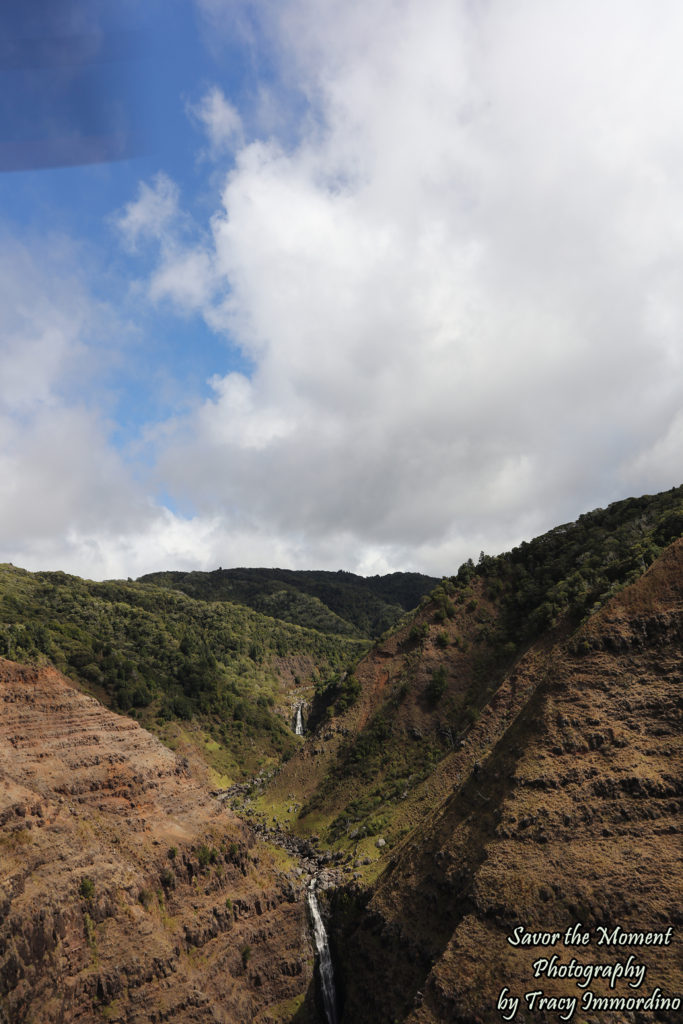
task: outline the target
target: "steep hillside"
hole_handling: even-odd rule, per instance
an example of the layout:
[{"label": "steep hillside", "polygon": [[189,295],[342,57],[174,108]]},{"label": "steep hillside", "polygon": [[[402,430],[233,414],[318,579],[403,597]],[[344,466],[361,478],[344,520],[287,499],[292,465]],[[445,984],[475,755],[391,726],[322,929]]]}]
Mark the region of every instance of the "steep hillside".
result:
[{"label": "steep hillside", "polygon": [[[348,905],[340,898],[338,949],[346,999],[345,1021],[472,1022],[501,1020],[496,1001],[504,988],[521,999],[519,1019],[557,1021],[557,1012],[530,1012],[523,995],[538,988],[548,997],[581,997],[584,990],[568,979],[533,979],[532,961],[555,952],[563,962],[613,963],[631,953],[647,967],[647,980],[636,994],[647,996],[658,986],[668,997],[682,996],[681,925],[681,694],[683,655],[683,541],[667,550],[640,580],[612,599],[570,639],[560,633],[532,646],[502,679],[464,742],[439,765],[441,799],[427,811],[419,830],[395,846],[366,906]],[[518,928],[563,933],[578,922],[594,936],[589,948],[515,949],[506,940]],[[671,946],[597,948],[598,927],[661,933],[672,927]],[[613,989],[602,979],[588,986],[594,996],[635,995],[623,981]],[[679,1014],[641,1011],[638,1021],[673,1021]],[[614,1022],[614,1012],[593,1012],[579,1019]]]},{"label": "steep hillside", "polygon": [[[346,1002],[345,1022],[499,1021],[496,999],[505,986],[523,999],[517,1020],[557,1020],[550,1011],[528,1013],[522,995],[533,989],[530,950],[515,950],[504,940],[519,925],[562,931],[579,921],[596,936],[597,925],[652,930],[680,927],[681,692],[683,541],[682,489],[631,501],[593,512],[496,560],[485,556],[439,584],[409,622],[379,642],[353,673],[319,693],[309,718],[310,739],[283,768],[256,807],[296,834],[316,833],[331,855],[350,859],[355,882],[331,901],[339,972]],[[648,949],[648,993],[655,988],[681,995],[680,946]],[[581,991],[565,982],[534,985],[564,998]],[[653,1015],[641,1010],[638,1022],[674,1020],[661,1009]],[[614,1022],[614,1014],[588,1013],[582,1020]],[[590,949],[597,963],[615,952]],[[605,989],[601,980],[591,988],[597,996]]]},{"label": "steep hillside", "polygon": [[220,803],[210,797],[202,780],[190,772],[187,762],[171,753],[130,719],[117,716],[77,690],[52,669],[26,668],[0,659],[0,854],[3,867],[0,894],[0,1020],[5,1024],[69,1024],[108,1021],[124,1024],[167,1021],[188,1023],[308,1020],[306,997],[312,978],[312,956],[303,895],[293,884],[286,857],[276,857]]},{"label": "steep hillside", "polygon": [[278,812],[293,787],[304,804],[292,828],[322,832],[326,841],[377,859],[375,844],[363,840],[381,833],[389,846],[419,822],[426,806],[439,797],[440,763],[464,741],[510,671],[526,653],[571,637],[582,621],[597,613],[603,605],[640,577],[672,540],[683,534],[683,487],[662,494],[627,500],[593,512],[496,558],[482,554],[478,565],[466,563],[455,576],[441,581],[412,617],[378,643],[350,674],[338,676],[318,692],[307,719],[315,737],[285,766],[273,787],[271,808]]},{"label": "steep hillside", "polygon": [[438,579],[417,573],[396,573],[365,578],[349,572],[306,571],[236,568],[209,572],[158,572],[141,577],[139,581],[178,590],[198,599],[242,603],[257,611],[295,624],[325,632],[351,636],[376,638],[399,621],[406,611],[412,610],[424,595],[436,585]]},{"label": "steep hillside", "polygon": [[195,743],[202,748],[219,772],[237,779],[287,755],[298,745],[290,727],[294,704],[318,682],[345,668],[367,649],[367,642],[294,626],[226,602],[201,601],[151,585],[115,582],[95,583],[57,572],[30,573],[12,566],[0,566],[0,654],[15,660],[50,662],[116,711],[127,711],[171,743]]}]

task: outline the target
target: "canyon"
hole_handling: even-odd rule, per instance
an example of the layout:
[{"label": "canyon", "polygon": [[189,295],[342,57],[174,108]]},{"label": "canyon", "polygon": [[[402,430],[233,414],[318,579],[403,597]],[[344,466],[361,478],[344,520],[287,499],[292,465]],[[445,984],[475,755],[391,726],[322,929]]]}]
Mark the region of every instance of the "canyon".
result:
[{"label": "canyon", "polygon": [[[308,660],[273,676],[274,710],[290,730],[291,744],[280,760],[258,755],[259,731],[240,730],[247,771],[237,779],[223,779],[203,751],[215,744],[187,725],[171,751],[133,717],[117,714],[45,661],[0,662],[0,1024],[215,1022],[228,1024],[493,1024],[497,1021],[674,1024],[681,995],[681,856],[683,625],[683,542],[677,510],[649,518],[644,504],[619,508],[618,528],[604,526],[614,509],[552,533],[511,558],[485,559],[438,585],[352,664],[321,685],[313,660],[316,648],[306,633]],[[609,552],[603,590],[582,595],[574,566],[588,567]],[[550,579],[523,619],[519,594],[542,576]],[[559,605],[559,593],[581,595],[581,609]],[[614,536],[627,537],[626,556],[615,548]]]}]

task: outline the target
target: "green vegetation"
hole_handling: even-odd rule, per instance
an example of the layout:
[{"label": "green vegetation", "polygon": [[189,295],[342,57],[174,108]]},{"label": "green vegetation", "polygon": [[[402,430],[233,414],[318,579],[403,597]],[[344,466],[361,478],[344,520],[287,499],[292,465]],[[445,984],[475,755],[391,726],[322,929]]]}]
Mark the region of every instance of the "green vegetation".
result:
[{"label": "green vegetation", "polygon": [[447,678],[447,674],[445,666],[441,665],[435,669],[425,691],[428,699],[431,704],[436,704],[441,698],[446,688]]},{"label": "green vegetation", "polygon": [[214,848],[202,843],[197,852],[198,860],[201,868],[206,868],[210,865],[217,863],[219,856],[218,851]]},{"label": "green vegetation", "polygon": [[162,870],[160,877],[160,884],[165,889],[174,889],[176,884],[176,877],[174,873],[170,868],[167,867]]},{"label": "green vegetation", "polygon": [[437,582],[435,578],[416,573],[400,573],[364,578],[348,572],[298,571],[275,569],[249,569],[239,568],[209,572],[158,572],[141,577],[139,581],[183,592],[196,599],[208,601],[226,601],[246,605],[254,610],[285,621],[324,632],[348,636],[376,638],[396,624],[405,613],[415,607],[421,599]]},{"label": "green vegetation", "polygon": [[84,927],[86,939],[94,961],[97,962],[97,941],[95,923],[89,913],[85,910],[84,915]]},{"label": "green vegetation", "polygon": [[303,820],[310,814],[327,806],[339,791],[347,791],[351,780],[351,788],[354,794],[331,824],[328,831],[329,841],[335,841],[345,836],[355,839],[378,834],[385,829],[392,805],[403,799],[411,789],[428,776],[445,751],[440,744],[431,739],[421,737],[409,739],[394,724],[392,712],[395,708],[390,704],[374,715],[357,735],[348,739],[340,748],[334,763],[329,768],[322,782],[308,802],[302,807],[299,817]]},{"label": "green vegetation", "polygon": [[129,713],[157,732],[167,723],[197,721],[223,756],[223,769],[237,775],[253,770],[264,757],[276,760],[289,756],[297,744],[288,724],[275,711],[280,685],[278,671],[288,658],[306,659],[311,668],[310,683],[350,665],[366,650],[369,642],[307,629],[261,615],[241,605],[193,599],[181,593],[148,584],[116,582],[93,583],[59,572],[31,573],[8,565],[0,566],[0,655],[16,660],[50,662],[115,710]]},{"label": "green vegetation", "polygon": [[355,704],[361,694],[361,685],[353,673],[347,669],[320,680],[316,683],[314,700],[309,714],[308,723],[308,728],[315,728],[325,718],[331,718],[346,711]]},{"label": "green vegetation", "polygon": [[[416,611],[414,621],[405,625],[404,670],[359,733],[346,739],[319,786],[301,810],[300,819],[315,818],[317,831],[326,808],[342,808],[327,828],[328,841],[362,838],[392,829],[396,806],[467,733],[521,650],[554,625],[575,626],[621,588],[637,579],[668,544],[683,534],[683,487],[661,494],[616,503],[605,510],[596,510],[496,558],[482,554],[477,565],[468,561],[454,577],[441,580]],[[406,730],[402,704],[419,679],[425,657],[431,662],[419,710],[430,714],[426,724]],[[316,700],[326,704],[327,714],[336,713],[341,681],[339,676],[321,688]],[[458,673],[449,673],[449,651],[468,659]],[[435,652],[426,644],[430,637],[439,655],[435,665]],[[457,619],[458,631],[454,636],[449,620]]]},{"label": "green vegetation", "polygon": [[[628,499],[580,516],[576,523],[562,525],[521,546],[493,558],[482,552],[476,565],[469,559],[452,578],[441,580],[424,605],[425,614],[439,623],[463,613],[469,625],[473,652],[469,672],[469,685],[458,707],[452,709],[448,725],[458,736],[472,724],[518,653],[546,631],[560,624],[573,628],[622,588],[635,581],[673,540],[683,535],[683,486],[657,495]],[[436,708],[447,688],[445,671],[438,667],[424,690],[428,702]],[[430,628],[421,613],[408,632],[408,641],[423,640]],[[440,631],[434,640],[442,650],[448,646],[448,634]],[[470,642],[456,638],[455,644],[462,653],[470,650]]]},{"label": "green vegetation", "polygon": [[84,876],[81,880],[79,888],[79,895],[84,899],[93,899],[95,888],[93,880],[89,876]]},{"label": "green vegetation", "polygon": [[419,643],[426,639],[429,635],[429,625],[426,623],[413,623],[408,634],[408,641],[411,643]]},{"label": "green vegetation", "polygon": [[[347,573],[236,569],[204,573],[158,573],[137,582],[94,583],[56,572],[29,573],[11,566],[0,566],[0,654],[21,661],[50,662],[110,706],[130,714],[171,741],[171,728],[182,742],[201,733],[203,755],[223,758],[221,770],[238,777],[287,758],[301,742],[290,728],[291,697],[278,715],[283,679],[316,689],[307,724],[311,728],[352,708],[361,694],[354,667],[373,637],[402,619],[404,668],[392,691],[384,694],[360,733],[343,741],[334,764],[300,816],[327,806],[334,791],[340,813],[331,831],[339,837],[355,826],[369,835],[383,826],[392,804],[401,799],[466,732],[521,650],[551,627],[571,628],[598,609],[611,595],[640,576],[668,544],[683,534],[683,486],[658,495],[629,499],[589,513],[507,553],[464,563],[455,576],[438,581],[414,573],[364,579]],[[414,695],[427,722],[411,732],[401,723],[409,693]],[[449,670],[449,655],[465,659],[467,677]],[[209,847],[196,853],[203,869],[213,863]],[[352,800],[340,780],[355,780]],[[420,602],[412,624],[405,609]]]},{"label": "green vegetation", "polygon": [[[673,540],[683,535],[683,486],[656,495],[628,499],[580,516],[577,522],[560,526],[537,538],[497,557],[486,556],[482,551],[477,566],[471,561],[462,566],[452,581],[461,595],[465,594],[473,578],[483,579],[486,593],[499,604],[502,614],[495,634],[490,638],[502,649],[530,641],[567,616],[575,622],[598,610],[607,599],[623,587],[635,581]],[[466,607],[472,612],[476,607],[476,600],[470,599]]]}]

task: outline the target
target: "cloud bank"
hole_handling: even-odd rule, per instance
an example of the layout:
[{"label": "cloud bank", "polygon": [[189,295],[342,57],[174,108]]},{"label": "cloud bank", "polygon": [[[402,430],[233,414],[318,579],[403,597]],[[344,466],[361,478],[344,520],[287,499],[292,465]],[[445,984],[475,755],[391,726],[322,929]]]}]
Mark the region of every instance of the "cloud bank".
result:
[{"label": "cloud bank", "polygon": [[[136,568],[175,564],[280,564],[380,571],[402,567],[447,574],[482,548],[494,553],[599,504],[679,483],[683,436],[681,366],[683,216],[680,94],[683,78],[676,42],[683,31],[683,10],[677,2],[648,5],[640,0],[505,3],[464,0],[370,0],[365,5],[290,0],[251,6],[250,24],[279,63],[250,114],[236,109],[215,84],[191,113],[204,126],[213,175],[221,174],[220,203],[189,238],[179,190],[167,174],[145,183],[118,220],[128,247],[155,246],[155,267],[144,284],[150,302],[200,316],[242,352],[254,371],[214,376],[210,398],[149,431],[153,476],[135,484],[138,508],[153,485],[194,510],[185,520],[158,505],[131,517],[110,511],[116,527],[97,535],[108,567],[127,575],[126,556]],[[218,47],[221,24],[235,26],[235,3],[202,0]],[[301,112],[295,126],[284,117],[281,132],[262,128],[284,99]]]}]

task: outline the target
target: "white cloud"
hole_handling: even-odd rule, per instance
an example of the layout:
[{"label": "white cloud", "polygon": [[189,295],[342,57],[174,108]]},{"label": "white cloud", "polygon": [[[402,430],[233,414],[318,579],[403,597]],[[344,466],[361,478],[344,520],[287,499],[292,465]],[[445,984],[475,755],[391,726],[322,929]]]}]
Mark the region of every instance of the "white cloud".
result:
[{"label": "white cloud", "polygon": [[153,274],[149,282],[149,296],[155,303],[168,298],[180,309],[190,312],[205,308],[212,298],[216,283],[211,256],[203,249],[185,250],[170,246],[166,251],[164,260]]},{"label": "white cloud", "polygon": [[179,191],[177,186],[164,172],[158,172],[151,185],[141,182],[137,199],[127,204],[123,212],[116,217],[114,221],[128,247],[134,251],[140,241],[166,242],[170,231],[174,227],[179,217]]},{"label": "white cloud", "polygon": [[199,122],[206,134],[210,145],[209,155],[214,159],[222,153],[230,150],[241,141],[243,132],[241,118],[235,106],[227,100],[222,90],[217,85],[209,89],[198,103],[188,105],[188,111],[193,118]]},{"label": "white cloud", "polygon": [[77,275],[70,268],[73,262],[69,243],[60,237],[44,240],[36,250],[4,234],[0,239],[0,308],[2,312],[2,327],[0,337],[0,411],[19,416],[36,406],[51,403],[55,386],[64,384],[78,361],[82,374],[88,375],[90,359],[80,336],[89,326],[96,304],[86,296]]},{"label": "white cloud", "polygon": [[94,298],[79,267],[85,255],[63,238],[52,237],[24,245],[7,234],[0,239],[0,307],[4,311],[0,345],[0,478],[3,482],[0,509],[1,559],[32,568],[62,568],[92,576],[103,575],[103,562],[90,560],[90,549],[81,547],[73,541],[75,535],[134,535],[158,514],[124,461],[109,442],[107,419],[113,398],[101,389],[101,380],[113,368],[109,347],[112,336],[124,345],[126,328],[113,309]]},{"label": "white cloud", "polygon": [[[150,184],[141,181],[137,198],[112,218],[125,247],[134,253],[143,241],[157,253],[154,268],[144,285],[148,298],[154,303],[168,301],[179,312],[186,314],[204,310],[212,301],[219,282],[214,272],[212,254],[202,245],[191,240],[193,235],[200,234],[198,227],[180,207],[180,192],[178,187],[165,173],[159,172]],[[135,290],[141,283],[135,282]]]},{"label": "white cloud", "polygon": [[265,1],[201,0],[218,53],[222,27],[267,48],[271,84],[263,86],[262,119],[242,117],[216,86],[195,110],[225,171],[220,203],[204,227],[191,222],[171,179],[160,174],[119,216],[128,246],[157,245],[159,261],[147,282],[149,298],[201,315],[243,349],[255,369],[214,377],[210,397],[152,432],[156,452],[155,485],[194,511],[188,520],[160,509],[132,488],[128,515],[114,502],[102,531],[90,520],[74,527],[75,544],[124,576],[155,565],[270,564],[448,572],[481,549],[496,551],[610,500],[676,484],[680,432],[683,217],[679,39],[683,28],[683,8],[672,0],[654,6],[641,0],[525,0],[520,4],[463,0]]},{"label": "white cloud", "polygon": [[[335,536],[354,565],[385,551],[436,571],[446,570],[480,546],[493,550],[606,501],[653,486],[653,474],[641,472],[650,452],[665,451],[681,401],[678,280],[683,256],[679,88],[683,83],[675,42],[683,23],[681,6],[666,2],[656,13],[643,3],[527,2],[512,12],[508,5],[377,0],[359,5],[294,0],[260,8],[270,36],[280,40],[283,78],[296,82],[314,106],[299,140],[259,139],[239,149],[213,222],[212,269],[228,286],[226,300],[205,304],[208,322],[229,332],[256,363],[252,379],[215,381],[215,394],[161,455],[161,472],[178,494],[188,490],[207,515],[246,509],[284,538],[302,530],[312,552]],[[661,455],[655,485],[670,487],[671,460]],[[214,25],[225,7],[211,3]]]}]

